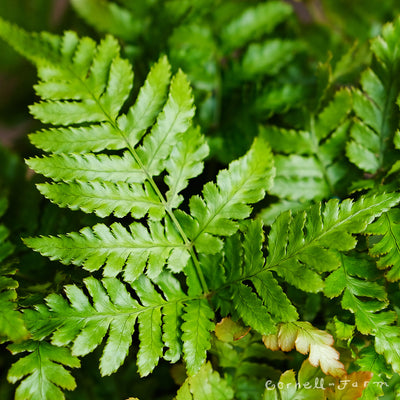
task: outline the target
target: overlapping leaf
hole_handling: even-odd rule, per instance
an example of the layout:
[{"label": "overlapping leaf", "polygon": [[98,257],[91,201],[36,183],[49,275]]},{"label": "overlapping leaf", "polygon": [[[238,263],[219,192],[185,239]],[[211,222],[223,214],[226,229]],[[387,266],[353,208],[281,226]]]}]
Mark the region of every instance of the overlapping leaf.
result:
[{"label": "overlapping leaf", "polygon": [[117,278],[104,278],[102,282],[92,278],[85,278],[85,285],[90,297],[81,289],[74,285],[66,286],[65,290],[68,301],[60,295],[53,294],[46,297],[46,305],[38,306],[36,311],[26,310],[26,317],[30,330],[36,339],[41,340],[52,333],[52,343],[58,346],[72,345],[72,354],[82,356],[91,352],[100,345],[107,335],[106,342],[100,362],[101,375],[108,375],[116,371],[124,361],[128,353],[137,321],[139,328],[140,345],[137,360],[139,372],[143,376],[148,375],[163,357],[168,360],[176,362],[183,354],[189,371],[193,374],[197,372],[206,357],[206,351],[210,345],[210,330],[214,329],[212,323],[213,313],[207,302],[201,299],[190,298],[184,294],[178,281],[170,274],[163,272],[158,276],[157,283],[159,289],[147,278],[143,274],[131,285],[139,300],[135,300],[124,285]]},{"label": "overlapping leaf", "polygon": [[348,169],[343,155],[350,125],[347,116],[351,110],[351,95],[348,90],[344,89],[336,92],[332,100],[316,115],[309,116],[308,124],[301,130],[285,129],[272,126],[261,128],[260,135],[269,142],[273,151],[279,154],[275,155],[276,175],[271,192],[280,198],[279,202],[262,211],[262,217],[268,225],[283,211],[289,209],[306,207],[309,200],[320,200],[331,196],[343,190],[343,181]]},{"label": "overlapping leaf", "polygon": [[322,207],[318,204],[310,207],[307,211],[302,211],[292,216],[290,212],[282,213],[272,225],[268,240],[268,248],[269,252],[266,262],[265,268],[275,271],[289,283],[303,290],[311,292],[322,291],[323,283],[319,273],[337,269],[341,263],[339,256],[339,252],[347,251],[354,248],[357,242],[353,234],[363,232],[374,219],[398,203],[400,199],[398,194],[383,194],[381,195],[362,197],[355,202],[348,199],[340,203],[335,199],[330,200]]},{"label": "overlapping leaf", "polygon": [[[390,363],[395,371],[399,371],[400,367],[400,327],[392,325],[396,319],[396,315],[394,311],[387,311],[383,310],[387,307],[387,294],[385,288],[375,281],[376,277],[376,273],[370,261],[359,257],[349,256],[342,256],[342,260],[341,267],[332,273],[326,280],[325,294],[329,297],[343,296],[341,301],[342,307],[350,311],[355,314],[355,322],[358,330],[364,334],[371,334],[375,336],[375,348],[378,353],[384,355],[388,363]],[[371,299],[366,302],[365,298]]]}]

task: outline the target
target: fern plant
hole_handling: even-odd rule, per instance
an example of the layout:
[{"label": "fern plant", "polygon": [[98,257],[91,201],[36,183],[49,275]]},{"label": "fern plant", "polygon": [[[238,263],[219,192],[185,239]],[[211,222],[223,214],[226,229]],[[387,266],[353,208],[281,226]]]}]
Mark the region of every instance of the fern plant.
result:
[{"label": "fern plant", "polygon": [[[397,323],[396,293],[393,282],[398,280],[397,230],[400,195],[397,190],[397,97],[397,40],[400,36],[399,22],[385,26],[382,36],[372,42],[373,63],[361,77],[361,89],[337,89],[327,64],[321,67],[319,98],[310,102],[296,126],[288,126],[293,114],[286,115],[285,124],[263,126],[246,153],[208,179],[203,166],[209,154],[208,142],[195,122],[194,99],[188,77],[178,68],[174,74],[167,57],[162,55],[151,67],[141,87],[133,87],[135,67],[121,55],[120,43],[108,34],[99,43],[68,30],[61,36],[48,33],[29,33],[0,18],[0,36],[37,67],[39,80],[34,89],[39,99],[29,110],[44,126],[28,137],[40,153],[25,160],[30,168],[43,177],[37,187],[41,194],[59,207],[95,216],[97,223],[71,231],[22,238],[28,247],[81,273],[84,279],[68,281],[61,293],[48,293],[43,302],[21,301],[22,315],[16,306],[12,263],[1,267],[0,317],[14,322],[8,326],[0,321],[0,335],[13,355],[20,355],[8,371],[8,381],[18,383],[15,399],[59,400],[76,387],[72,369],[79,369],[89,353],[100,354],[100,374],[107,377],[135,359],[138,373],[144,378],[167,362],[175,365],[174,376],[180,387],[175,395],[177,400],[313,398],[324,399],[357,398],[372,399],[383,394],[372,385],[380,380],[393,383],[400,372],[400,332]],[[287,15],[288,5],[276,1],[244,9],[222,32],[227,52],[261,38]],[[246,81],[249,75],[281,70],[279,60],[268,66],[268,57],[277,47],[273,38],[266,44],[250,44],[239,67],[230,72]],[[126,8],[88,1],[75,4],[85,12],[92,6],[111,13],[110,25],[99,26],[100,30],[119,34],[136,29]],[[307,321],[298,294],[307,299],[317,298],[329,307]],[[300,386],[316,377],[325,377],[334,386],[307,391]],[[0,229],[0,261],[4,263],[11,251],[5,228]],[[264,19],[266,9],[283,11],[265,28]],[[255,72],[253,68],[252,56],[261,57],[263,69]],[[342,379],[353,383],[344,393],[338,388]],[[247,19],[255,20],[250,31],[242,29]],[[275,379],[276,387],[265,386],[267,378]],[[341,315],[332,315],[332,307],[344,309]],[[261,217],[252,208],[261,201]],[[119,18],[125,22],[116,31]],[[369,383],[366,390],[355,386]]]}]

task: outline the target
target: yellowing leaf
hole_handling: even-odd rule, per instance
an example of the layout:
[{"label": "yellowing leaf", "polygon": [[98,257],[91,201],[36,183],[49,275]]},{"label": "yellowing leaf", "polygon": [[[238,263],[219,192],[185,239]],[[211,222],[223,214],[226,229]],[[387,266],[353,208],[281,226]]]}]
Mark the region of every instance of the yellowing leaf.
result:
[{"label": "yellowing leaf", "polygon": [[219,323],[216,324],[215,330],[215,334],[218,339],[224,342],[232,342],[240,339],[245,336],[249,332],[249,328],[244,327],[234,321],[231,318],[227,317],[222,319]]},{"label": "yellowing leaf", "polygon": [[331,387],[326,390],[327,400],[354,400],[358,399],[362,396],[364,388],[366,387],[368,383],[371,379],[373,374],[368,371],[357,371],[341,379],[334,387],[334,392]]},{"label": "yellowing leaf", "polygon": [[340,354],[334,349],[333,345],[334,341],[332,336],[325,331],[315,328],[308,322],[303,322],[299,321],[279,325],[277,333],[272,335],[264,336],[263,341],[266,347],[272,350],[278,350],[289,351],[294,348],[302,354],[309,354],[309,360],[310,364],[316,367],[320,366],[324,373],[336,377],[343,377],[346,373],[343,365],[339,360]]}]

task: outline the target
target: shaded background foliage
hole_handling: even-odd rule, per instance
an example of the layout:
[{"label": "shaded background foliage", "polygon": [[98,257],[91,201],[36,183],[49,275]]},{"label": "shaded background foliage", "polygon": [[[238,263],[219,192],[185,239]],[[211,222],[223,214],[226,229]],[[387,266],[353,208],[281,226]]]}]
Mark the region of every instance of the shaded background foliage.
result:
[{"label": "shaded background foliage", "polygon": [[[197,182],[199,188],[214,175],[216,170],[244,153],[258,134],[260,124],[269,124],[292,129],[301,129],[310,113],[319,115],[334,91],[358,81],[362,70],[371,62],[368,40],[381,32],[384,23],[395,19],[400,11],[400,3],[395,0],[378,1],[374,0],[332,0],[286,1],[287,11],[282,11],[281,21],[266,29],[266,21],[261,21],[261,28],[246,36],[246,21],[227,30],[229,23],[251,6],[263,6],[269,2],[232,0],[178,0],[114,1],[120,7],[111,15],[106,2],[71,0],[18,0],[14,1],[2,0],[0,4],[0,16],[9,20],[28,30],[46,30],[57,34],[67,29],[99,39],[106,32],[113,33],[121,42],[124,54],[133,64],[135,72],[135,87],[139,88],[144,80],[149,66],[162,54],[167,54],[174,70],[181,68],[187,73],[193,87],[197,109],[196,119],[209,140],[211,151],[204,176]],[[78,268],[71,269],[43,258],[27,250],[20,241],[21,236],[56,233],[79,229],[83,222],[93,224],[96,219],[85,214],[59,209],[41,198],[33,185],[40,179],[26,168],[22,160],[37,153],[29,143],[26,135],[41,126],[28,115],[27,106],[35,101],[32,85],[36,82],[36,70],[4,43],[0,43],[0,85],[2,94],[0,101],[0,189],[9,198],[9,210],[4,218],[19,259],[17,277],[20,284],[19,293],[21,306],[31,306],[53,291],[59,292],[63,285],[82,279],[85,274]],[[75,373],[78,383],[78,389],[66,395],[68,399],[121,399],[134,393],[141,399],[172,398],[183,379],[178,365],[171,370],[169,365],[161,363],[156,374],[140,380],[134,363],[126,363],[118,373],[101,379],[97,367],[98,353],[82,359],[83,368]],[[320,295],[303,296],[301,292],[292,288],[291,297],[302,312],[302,319],[318,322],[325,319]],[[13,389],[6,381],[5,374],[12,360],[5,350],[0,354],[0,399],[11,399]],[[240,380],[242,399],[251,399],[252,390],[258,392],[259,380]],[[302,358],[297,355],[290,360],[274,360],[275,355],[268,354],[277,366],[299,368]],[[95,3],[105,5],[95,13],[91,11]],[[288,207],[294,208],[300,204],[292,197]],[[262,373],[279,374],[263,366]],[[340,196],[342,188],[338,186],[336,194]],[[242,349],[236,349],[239,361]],[[330,196],[322,193],[317,200]],[[391,385],[399,384],[395,376]]]}]

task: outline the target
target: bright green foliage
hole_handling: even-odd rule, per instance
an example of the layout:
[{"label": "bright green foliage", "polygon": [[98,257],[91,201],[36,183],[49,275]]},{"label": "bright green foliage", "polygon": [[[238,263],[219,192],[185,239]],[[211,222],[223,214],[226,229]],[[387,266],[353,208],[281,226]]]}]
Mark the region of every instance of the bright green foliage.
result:
[{"label": "bright green foliage", "polygon": [[[133,397],[170,398],[177,392],[170,378],[180,386],[176,399],[285,399],[373,400],[384,393],[371,383],[362,394],[362,388],[307,389],[300,386],[326,374],[356,383],[385,381],[395,394],[400,364],[399,294],[398,219],[398,182],[400,137],[398,125],[400,21],[384,26],[382,37],[358,45],[351,44],[352,28],[328,33],[335,7],[331,1],[315,2],[208,0],[176,1],[72,0],[72,7],[98,31],[104,33],[99,42],[67,30],[63,35],[30,34],[0,19],[0,35],[38,68],[39,81],[34,87],[39,100],[29,110],[43,125],[28,138],[39,151],[24,149],[31,171],[26,174],[44,196],[64,211],[47,202],[25,209],[13,201],[27,192],[13,194],[24,181],[12,182],[11,211],[4,219],[15,247],[15,263],[9,262],[8,230],[0,226],[0,275],[0,336],[14,353],[26,351],[32,353],[16,361],[8,376],[9,382],[21,381],[16,399],[63,399],[62,390],[76,387],[67,367],[79,367],[78,357],[89,355],[75,378],[85,384],[69,395],[71,399],[128,396],[120,379],[125,380]],[[384,17],[382,11],[362,29],[364,39],[374,33]],[[11,176],[4,161],[0,172],[1,190],[7,191]],[[96,353],[100,354],[100,372],[107,380],[87,376],[98,366]],[[29,247],[48,257],[50,261],[33,254],[20,243],[20,236]],[[273,390],[264,390],[268,380],[281,385]],[[358,84],[360,71],[372,57],[372,61]],[[22,219],[26,220],[26,234],[17,231]],[[297,373],[304,354],[318,371],[305,362]],[[34,273],[40,272],[44,282],[38,283]],[[338,385],[338,378],[324,378]]]},{"label": "bright green foliage", "polygon": [[351,139],[346,146],[346,153],[350,160],[361,169],[370,173],[376,173],[382,168],[386,168],[392,164],[395,156],[391,145],[399,120],[396,102],[400,88],[400,60],[398,38],[400,31],[400,21],[397,20],[394,24],[387,24],[383,29],[381,37],[375,38],[372,42],[371,48],[377,63],[376,67],[368,69],[364,72],[361,79],[362,91],[358,90],[353,91],[354,109],[357,119],[351,131]]},{"label": "bright green foliage", "polygon": [[323,208],[318,204],[311,207],[305,212],[300,212],[293,216],[288,212],[281,214],[272,225],[268,245],[269,253],[266,262],[266,268],[273,270],[289,283],[296,286],[302,290],[310,292],[317,292],[323,289],[323,282],[319,274],[323,272],[336,270],[341,264],[339,253],[353,249],[357,244],[356,238],[351,234],[363,232],[369,223],[382,213],[399,202],[400,198],[397,194],[385,194],[371,197],[362,197],[356,202],[347,199],[340,203],[334,199],[327,202]]},{"label": "bright green foliage", "polygon": [[8,346],[13,354],[17,354],[25,352],[29,352],[30,354],[20,359],[12,365],[8,373],[8,377],[9,381],[14,383],[22,380],[16,391],[15,400],[61,400],[66,398],[60,389],[74,390],[76,386],[76,382],[69,372],[64,366],[75,368],[80,367],[80,361],[71,355],[68,349],[56,347],[44,342],[27,341],[21,344],[15,344]]},{"label": "bright green foliage", "polygon": [[[378,353],[384,355],[388,363],[392,364],[394,371],[400,371],[400,327],[391,325],[396,321],[396,314],[392,311],[383,311],[387,306],[387,294],[384,287],[374,280],[377,274],[369,260],[354,256],[342,256],[341,263],[341,267],[332,273],[326,280],[325,294],[329,297],[336,297],[343,294],[341,302],[343,308],[349,310],[355,314],[355,322],[358,330],[363,334],[373,334],[375,337],[375,348]],[[365,302],[364,298],[372,299]]]},{"label": "bright green foliage", "polygon": [[[72,354],[79,356],[87,355],[100,345],[106,335],[108,336],[100,363],[100,369],[103,376],[115,372],[124,361],[128,353],[137,320],[139,327],[140,348],[137,357],[138,371],[143,376],[148,375],[158,363],[160,357],[176,362],[183,352],[188,370],[193,374],[197,372],[204,360],[210,341],[209,331],[213,329],[213,325],[210,321],[213,317],[213,313],[205,300],[189,298],[183,293],[178,281],[171,275],[165,272],[158,277],[158,290],[163,291],[163,296],[159,294],[154,285],[149,279],[142,275],[131,285],[139,300],[133,299],[123,284],[116,278],[106,278],[101,282],[93,278],[85,278],[85,284],[93,303],[93,306],[85,293],[75,285],[67,286],[65,290],[69,303],[60,295],[52,294],[46,298],[47,307],[38,306],[36,311],[26,311],[26,318],[34,338],[40,340],[52,333],[52,344],[59,346],[65,346],[72,342]],[[163,355],[163,346],[168,347]]]},{"label": "bright green foliage", "polygon": [[[264,239],[262,227],[260,220],[255,220],[243,229],[243,236],[236,235],[226,242],[225,251],[225,260],[223,261],[224,271],[219,272],[224,274],[222,285],[229,287],[216,294],[217,304],[223,309],[227,296],[231,299],[238,315],[246,324],[252,327],[261,334],[269,334],[275,332],[277,321],[295,321],[298,316],[296,310],[271,272],[265,269],[265,260],[262,253],[262,246]],[[243,241],[243,254],[236,254],[240,249],[240,241]],[[242,282],[246,280],[250,280],[255,290]]]},{"label": "bright green foliage", "polygon": [[256,139],[248,153],[242,158],[231,163],[229,169],[220,171],[218,175],[216,184],[207,183],[203,190],[203,198],[196,196],[192,197],[189,203],[191,214],[197,221],[189,236],[201,252],[213,253],[221,250],[221,242],[217,239],[210,236],[210,234],[228,236],[236,232],[239,225],[233,221],[247,218],[251,212],[251,208],[247,204],[258,202],[265,196],[265,191],[271,186],[274,174],[272,156],[264,141]]},{"label": "bright green foliage", "polygon": [[[386,278],[390,281],[396,281],[400,279],[400,231],[399,227],[400,219],[400,213],[398,209],[393,209],[388,212],[383,214],[378,220],[369,226],[366,232],[373,235],[370,240],[371,246],[369,251],[372,256],[379,257],[377,264],[379,268],[383,269],[391,267],[386,274]],[[374,240],[376,236],[378,240]]]},{"label": "bright green foliage", "polygon": [[8,341],[11,340],[17,342],[25,339],[28,335],[21,313],[16,308],[17,295],[16,290],[18,287],[18,282],[11,277],[15,273],[15,269],[9,268],[6,266],[0,266],[0,342]]},{"label": "bright green foliage", "polygon": [[142,224],[134,223],[130,225],[129,230],[119,223],[114,223],[109,227],[103,224],[98,224],[91,228],[87,227],[82,229],[79,233],[74,232],[69,234],[42,238],[33,238],[25,240],[27,244],[53,259],[58,259],[67,264],[72,263],[79,265],[90,271],[95,271],[104,265],[104,276],[114,277],[124,269],[124,279],[128,282],[132,282],[141,274],[148,262],[148,275],[155,277],[160,273],[167,261],[173,271],[178,272],[185,267],[189,254],[181,238],[167,218],[165,230],[160,224],[150,223],[148,231]]},{"label": "bright green foliage", "polygon": [[177,393],[176,400],[206,400],[210,399],[221,400],[230,400],[234,398],[234,395],[232,390],[227,384],[219,375],[218,373],[212,370],[211,364],[207,361],[201,368],[197,374],[192,376],[187,379]]}]

